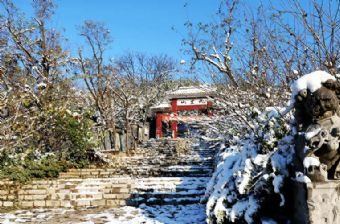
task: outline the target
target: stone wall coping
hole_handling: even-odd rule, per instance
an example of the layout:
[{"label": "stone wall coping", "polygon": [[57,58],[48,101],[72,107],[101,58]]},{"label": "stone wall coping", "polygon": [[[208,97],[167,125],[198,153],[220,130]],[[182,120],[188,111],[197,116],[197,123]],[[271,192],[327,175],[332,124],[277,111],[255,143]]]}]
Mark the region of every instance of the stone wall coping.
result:
[{"label": "stone wall coping", "polygon": [[312,189],[326,189],[331,188],[333,189],[340,188],[340,180],[328,180],[325,182],[316,182],[312,183],[314,182],[308,183],[306,184],[307,188]]}]

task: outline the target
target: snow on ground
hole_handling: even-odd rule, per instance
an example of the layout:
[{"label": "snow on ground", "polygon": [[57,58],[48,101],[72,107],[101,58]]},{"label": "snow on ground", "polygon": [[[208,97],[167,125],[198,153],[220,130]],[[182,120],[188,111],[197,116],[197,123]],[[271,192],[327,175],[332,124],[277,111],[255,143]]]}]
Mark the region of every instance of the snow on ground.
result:
[{"label": "snow on ground", "polygon": [[127,206],[109,209],[87,209],[77,210],[55,209],[45,209],[23,210],[14,211],[6,213],[0,213],[0,223],[5,224],[31,223],[68,224],[93,224],[97,223],[114,224],[193,224],[191,223],[202,224],[206,223],[205,206],[200,204],[184,205],[178,205],[148,206],[144,204],[138,208]]}]

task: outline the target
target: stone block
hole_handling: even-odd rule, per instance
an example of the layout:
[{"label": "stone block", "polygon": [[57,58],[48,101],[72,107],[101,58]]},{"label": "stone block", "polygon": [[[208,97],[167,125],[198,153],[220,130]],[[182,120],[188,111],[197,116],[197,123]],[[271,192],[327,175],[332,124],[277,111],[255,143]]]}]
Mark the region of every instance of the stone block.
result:
[{"label": "stone block", "polygon": [[128,188],[121,188],[119,191],[119,193],[129,193],[130,191],[130,189]]},{"label": "stone block", "polygon": [[14,195],[8,195],[7,198],[7,200],[15,200],[16,198],[16,196]]},{"label": "stone block", "polygon": [[28,200],[32,201],[33,199],[33,195],[24,195],[24,200]]},{"label": "stone block", "polygon": [[11,189],[9,190],[9,194],[17,194],[18,192],[18,188],[16,189]]},{"label": "stone block", "polygon": [[70,194],[71,193],[71,189],[65,189],[66,186],[63,186],[63,188],[58,188],[60,189],[56,192],[63,194]]},{"label": "stone block", "polygon": [[103,200],[97,200],[91,201],[91,206],[97,206],[101,207],[106,206],[106,200],[102,199]]},{"label": "stone block", "polygon": [[105,199],[113,199],[117,198],[117,194],[104,194],[103,197]]},{"label": "stone block", "polygon": [[69,198],[69,194],[61,193],[56,193],[56,199],[65,200],[67,199],[68,196]]},{"label": "stone block", "polygon": [[46,190],[46,194],[50,196],[54,194],[55,194],[56,190],[55,188],[50,188]]},{"label": "stone block", "polygon": [[33,207],[33,201],[21,201],[20,203],[19,201],[19,206],[25,208],[29,208]]},{"label": "stone block", "polygon": [[78,207],[87,207],[91,206],[91,201],[90,200],[82,199],[83,200],[79,200],[75,202],[75,206]]},{"label": "stone block", "polygon": [[56,188],[57,189],[59,189],[55,191],[59,192],[57,191],[60,189],[61,189],[65,188],[65,184],[63,184],[59,183]]},{"label": "stone block", "polygon": [[14,205],[15,204],[11,201],[4,201],[3,204],[4,207],[13,207]]},{"label": "stone block", "polygon": [[61,206],[61,201],[51,200],[46,200],[45,203],[46,203],[46,207],[51,207],[56,208]]},{"label": "stone block", "polygon": [[119,203],[120,206],[125,206],[126,205],[126,201],[124,200],[120,200]]},{"label": "stone block", "polygon": [[340,180],[333,180],[331,181],[322,182],[316,183],[294,183],[294,211],[293,223],[306,224],[312,223],[315,224],[340,224]]},{"label": "stone block", "polygon": [[108,194],[112,192],[110,188],[106,188],[101,191],[105,194]]},{"label": "stone block", "polygon": [[64,200],[60,201],[60,206],[65,208],[69,208],[72,207],[71,202],[69,201]]},{"label": "stone block", "polygon": [[24,190],[29,190],[36,189],[36,185],[28,184],[24,185],[20,188]]},{"label": "stone block", "polygon": [[58,197],[56,193],[49,193],[47,197],[47,200],[56,200]]},{"label": "stone block", "polygon": [[22,189],[18,191],[18,195],[24,195],[29,194],[27,190],[24,190]]},{"label": "stone block", "polygon": [[99,193],[95,194],[93,194],[89,196],[93,199],[103,199],[103,194]]},{"label": "stone block", "polygon": [[131,195],[131,194],[118,194],[117,197],[119,199],[126,199],[132,196]]},{"label": "stone block", "polygon": [[[25,195],[18,195],[18,200],[24,200]],[[0,199],[1,199],[1,198],[0,197]]]},{"label": "stone block", "polygon": [[0,195],[5,195],[9,194],[9,191],[7,190],[0,190]]},{"label": "stone block", "polygon": [[32,195],[46,194],[48,192],[45,190],[39,189],[41,190],[28,190],[28,193]]},{"label": "stone block", "polygon": [[108,200],[110,199],[106,200],[106,206],[111,207],[117,207],[119,205],[119,201],[117,200]]},{"label": "stone block", "polygon": [[39,200],[45,200],[47,197],[47,195],[34,195],[32,196],[34,201]]},{"label": "stone block", "polygon": [[111,193],[120,193],[121,188],[119,187],[115,187],[111,188]]},{"label": "stone block", "polygon": [[110,175],[110,172],[106,171],[102,171],[101,170],[100,175],[106,176]]},{"label": "stone block", "polygon": [[35,207],[45,207],[46,204],[45,201],[33,201],[34,208]]},{"label": "stone block", "polygon": [[77,186],[75,184],[65,184],[65,189],[73,189]]}]

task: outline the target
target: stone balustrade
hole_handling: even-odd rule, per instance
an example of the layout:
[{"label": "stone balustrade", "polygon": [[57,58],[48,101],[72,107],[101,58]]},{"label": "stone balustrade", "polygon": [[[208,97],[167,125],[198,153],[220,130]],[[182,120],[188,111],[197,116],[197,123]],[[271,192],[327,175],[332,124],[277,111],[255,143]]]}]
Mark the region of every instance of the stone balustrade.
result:
[{"label": "stone balustrade", "polygon": [[305,224],[340,224],[340,180],[330,180],[325,182],[303,183],[294,183],[295,204],[294,205],[294,223]]}]

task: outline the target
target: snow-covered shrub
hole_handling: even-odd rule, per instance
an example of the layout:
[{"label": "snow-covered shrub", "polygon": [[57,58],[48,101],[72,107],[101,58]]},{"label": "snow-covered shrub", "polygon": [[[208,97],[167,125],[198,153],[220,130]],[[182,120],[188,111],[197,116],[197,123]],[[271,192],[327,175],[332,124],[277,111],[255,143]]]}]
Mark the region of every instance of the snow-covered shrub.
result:
[{"label": "snow-covered shrub", "polygon": [[292,164],[294,151],[293,140],[293,132],[295,128],[290,123],[292,115],[281,116],[279,109],[273,108],[267,108],[265,112],[253,119],[253,130],[247,134],[243,133],[242,137],[234,136],[221,145],[217,167],[208,185],[204,200],[207,200],[207,211],[208,223],[259,223],[262,218],[269,218],[267,217],[261,217],[264,206],[270,199],[272,208],[283,206],[285,203],[285,198],[281,192],[285,178],[289,176],[288,167]]},{"label": "snow-covered shrub", "polygon": [[214,138],[218,137],[224,140],[229,140],[229,137],[237,135],[237,136],[241,136],[246,133],[255,131],[257,123],[257,118],[261,113],[264,110],[269,106],[274,107],[285,105],[290,98],[290,94],[285,87],[273,87],[264,89],[251,86],[248,88],[243,88],[237,89],[230,87],[218,89],[218,94],[214,98],[214,120],[211,124],[207,135]]}]

